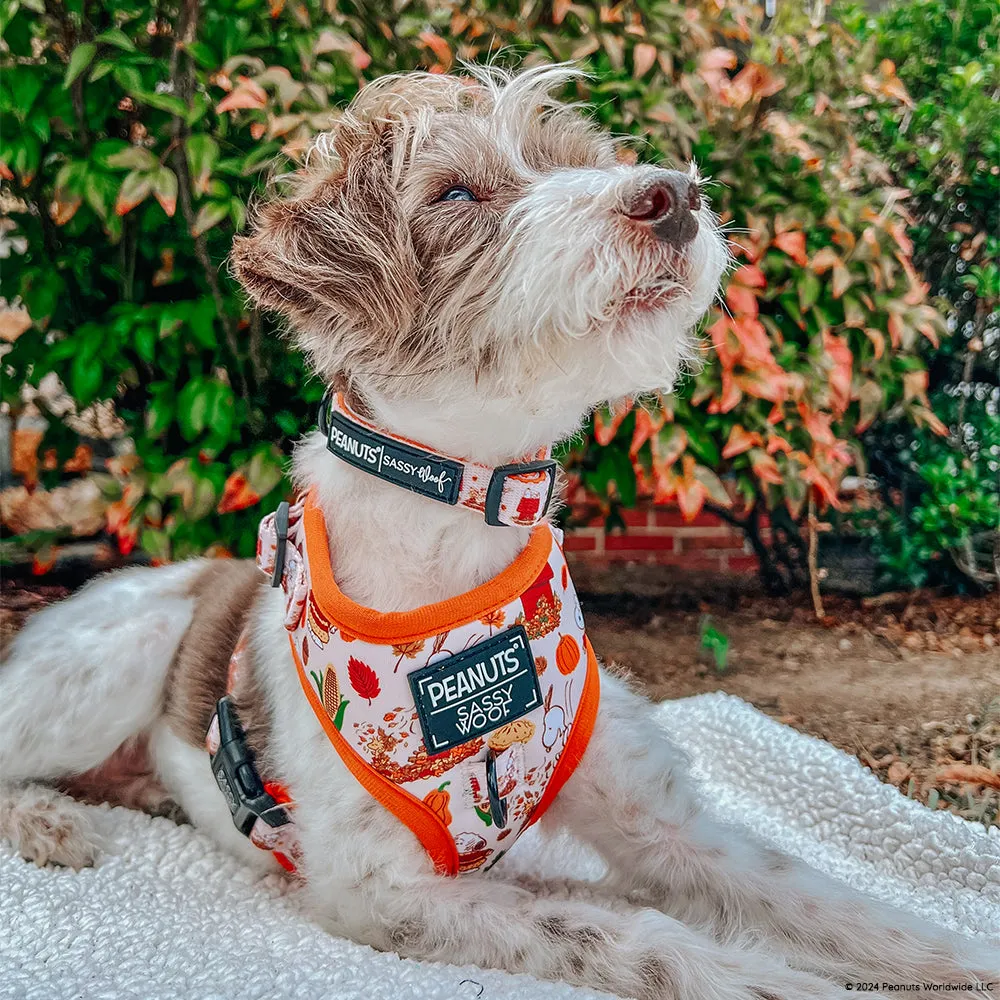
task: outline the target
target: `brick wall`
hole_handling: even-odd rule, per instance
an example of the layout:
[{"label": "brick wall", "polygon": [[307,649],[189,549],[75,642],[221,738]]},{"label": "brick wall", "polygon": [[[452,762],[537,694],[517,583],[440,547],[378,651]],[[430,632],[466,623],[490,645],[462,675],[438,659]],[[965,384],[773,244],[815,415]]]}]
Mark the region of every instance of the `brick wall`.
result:
[{"label": "brick wall", "polygon": [[685,521],[676,506],[650,506],[622,512],[627,529],[606,534],[603,521],[599,519],[567,532],[565,547],[576,559],[596,564],[627,561],[660,565],[674,565],[693,571],[724,573],[752,573],[757,571],[757,560],[742,534],[715,515],[703,511],[691,521]]}]

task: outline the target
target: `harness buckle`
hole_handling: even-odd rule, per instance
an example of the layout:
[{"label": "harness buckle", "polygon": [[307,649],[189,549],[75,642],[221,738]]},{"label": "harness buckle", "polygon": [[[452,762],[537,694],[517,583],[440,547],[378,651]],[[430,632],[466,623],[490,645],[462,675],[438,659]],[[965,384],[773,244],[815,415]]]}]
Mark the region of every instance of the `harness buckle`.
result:
[{"label": "harness buckle", "polygon": [[248,745],[231,697],[227,695],[218,700],[216,707],[219,737],[218,751],[210,755],[211,767],[217,783],[229,807],[236,828],[248,837],[258,818],[273,829],[291,822],[286,812],[265,789],[255,765],[253,752]]},{"label": "harness buckle", "polygon": [[535,518],[536,523],[544,516],[550,506],[556,481],[557,463],[552,458],[536,461],[510,464],[496,467],[493,471],[487,491],[484,509],[486,524],[493,526],[507,526],[507,522],[501,521],[499,516],[505,482],[509,477],[536,472],[545,472],[548,477],[548,486],[546,496]]}]

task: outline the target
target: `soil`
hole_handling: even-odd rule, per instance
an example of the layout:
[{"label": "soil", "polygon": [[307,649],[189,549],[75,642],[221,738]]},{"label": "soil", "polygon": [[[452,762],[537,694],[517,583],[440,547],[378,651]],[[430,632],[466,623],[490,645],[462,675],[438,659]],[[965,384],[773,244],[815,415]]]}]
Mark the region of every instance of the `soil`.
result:
[{"label": "soil", "polygon": [[[638,685],[656,700],[720,690],[739,696],[779,721],[828,741],[859,758],[881,778],[929,805],[989,824],[1000,824],[1000,596],[956,597],[927,592],[883,596],[870,600],[826,596],[824,620],[818,621],[807,596],[779,599],[767,598],[743,582],[682,576],[667,568],[626,566],[597,570],[583,564],[574,569],[592,641],[601,658],[629,670]],[[65,586],[6,580],[0,590],[0,645],[10,638],[31,612],[70,593]],[[703,637],[727,644],[722,667]]]},{"label": "soil", "polygon": [[[871,600],[825,596],[825,619],[818,621],[808,597],[773,599],[728,582],[692,582],[657,568],[630,567],[599,571],[576,570],[591,640],[603,659],[626,668],[643,690],[656,700],[721,690],[739,696],[779,721],[826,740],[857,757],[879,777],[934,808],[947,808],[971,820],[1000,824],[1000,598],[995,594],[978,597],[948,597],[926,592],[884,596]],[[722,669],[701,638],[710,629],[729,640]]]}]

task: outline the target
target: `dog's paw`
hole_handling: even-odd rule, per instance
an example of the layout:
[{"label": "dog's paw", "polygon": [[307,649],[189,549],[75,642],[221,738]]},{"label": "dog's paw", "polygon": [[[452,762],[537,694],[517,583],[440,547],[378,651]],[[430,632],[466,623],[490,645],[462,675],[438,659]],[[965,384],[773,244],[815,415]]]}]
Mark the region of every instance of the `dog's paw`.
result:
[{"label": "dog's paw", "polygon": [[40,866],[54,864],[78,869],[92,865],[100,853],[102,844],[85,807],[58,791],[40,786],[30,786],[0,794],[0,838],[9,841],[22,857]]}]

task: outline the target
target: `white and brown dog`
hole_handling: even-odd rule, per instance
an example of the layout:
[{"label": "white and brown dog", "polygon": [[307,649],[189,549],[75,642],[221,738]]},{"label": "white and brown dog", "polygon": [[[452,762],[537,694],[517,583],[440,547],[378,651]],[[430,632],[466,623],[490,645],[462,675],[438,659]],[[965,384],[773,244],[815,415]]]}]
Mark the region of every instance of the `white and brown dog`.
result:
[{"label": "white and brown dog", "polygon": [[[598,674],[554,533],[543,520],[555,474],[544,462],[552,443],[576,432],[586,414],[602,402],[670,386],[692,347],[692,330],[716,294],[728,251],[694,173],[619,164],[612,139],[548,95],[574,75],[568,67],[542,67],[514,75],[474,68],[472,79],[412,73],[370,84],[315,148],[287,196],[262,205],[252,234],[235,241],[234,272],[256,304],[284,315],[334,401],[294,453],[294,479],[306,501],[267,522],[261,561],[277,588],[252,563],[201,560],[111,574],[28,622],[0,671],[0,834],[36,863],[91,864],[101,844],[83,809],[58,786],[111,783],[123,757],[147,747],[150,774],[118,782],[115,797],[152,809],[168,799],[225,847],[261,868],[295,864],[315,916],[333,933],[414,958],[500,968],[649,1000],[797,1000],[838,997],[848,979],[961,983],[1000,977],[985,949],[879,905],[705,817],[686,775],[684,760],[651,716],[651,705],[610,672]],[[495,860],[543,810],[542,827],[568,829],[603,855],[609,874],[598,884],[524,882],[468,872]],[[500,670],[510,673],[504,699],[474,701]],[[266,835],[294,827],[294,843]]]}]

